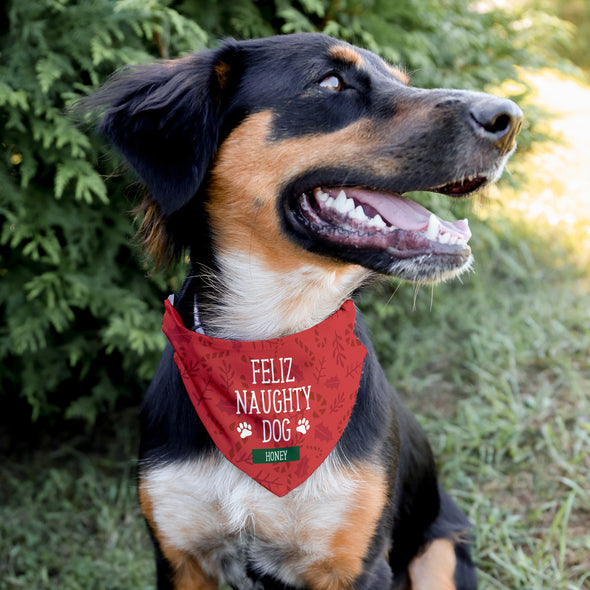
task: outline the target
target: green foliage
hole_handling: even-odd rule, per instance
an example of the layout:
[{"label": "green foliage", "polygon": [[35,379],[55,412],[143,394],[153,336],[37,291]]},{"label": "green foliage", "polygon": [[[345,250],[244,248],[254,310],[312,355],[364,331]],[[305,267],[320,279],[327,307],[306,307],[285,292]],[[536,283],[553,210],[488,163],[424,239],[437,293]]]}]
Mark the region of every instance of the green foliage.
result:
[{"label": "green foliage", "polygon": [[[564,2],[553,0],[530,0],[529,3],[532,9],[546,13],[548,18],[559,18],[573,34],[565,38],[562,36],[557,39],[556,47],[560,52],[586,71],[586,74],[590,73],[590,0],[571,0]],[[552,17],[548,15],[556,15]]]},{"label": "green foliage", "polygon": [[2,567],[0,586],[3,590],[15,590],[23,587],[38,590],[72,590],[82,588],[89,590],[153,590],[155,577],[153,554],[137,501],[135,455],[138,442],[135,414],[116,414],[116,423],[101,426],[103,435],[109,439],[107,447],[101,437],[76,438],[63,443],[58,450],[48,447],[48,439],[42,436],[41,452],[4,461],[1,469],[2,485],[0,491],[0,560]]},{"label": "green foliage", "polygon": [[538,34],[534,13],[511,14],[495,9],[479,13],[468,0],[299,0],[182,0],[10,0],[0,10],[0,312],[4,319],[0,329],[0,387],[5,396],[25,397],[34,417],[59,414],[92,422],[100,412],[114,406],[118,399],[139,393],[154,370],[163,342],[160,330],[161,299],[176,286],[175,278],[149,277],[132,238],[133,231],[126,212],[134,207],[126,191],[130,179],[118,176],[117,162],[94,137],[68,120],[67,106],[105,81],[121,65],[172,57],[215,43],[229,35],[239,38],[302,31],[323,31],[371,49],[407,68],[416,84],[481,88],[515,76],[513,63],[528,64],[546,55],[539,37],[558,34],[556,23],[546,21]]},{"label": "green foliage", "polygon": [[341,38],[374,51],[407,69],[416,85],[459,87],[480,89],[516,77],[515,66],[538,65],[557,60],[555,48],[569,40],[574,34],[572,27],[538,9],[523,5],[502,9],[469,0],[399,0],[307,0],[296,2],[288,0],[218,0],[213,3],[206,0],[184,0],[178,8],[192,17],[215,37],[231,36],[242,38],[274,34],[318,31]]},{"label": "green foliage", "polygon": [[101,156],[103,146],[70,121],[65,108],[78,97],[83,96],[120,66],[184,52],[203,46],[207,36],[198,26],[161,2],[128,1],[21,0],[9,3],[5,12],[7,29],[0,36],[0,132],[2,153],[0,164],[0,308],[4,319],[0,332],[0,386],[5,396],[19,394],[29,402],[33,417],[65,411],[65,416],[93,421],[98,413],[114,405],[118,397],[138,392],[154,368],[162,343],[158,305],[163,295],[159,286],[146,278],[142,262],[132,244],[133,233],[126,213],[132,206],[124,192],[128,180],[105,179],[114,172],[112,158]]}]

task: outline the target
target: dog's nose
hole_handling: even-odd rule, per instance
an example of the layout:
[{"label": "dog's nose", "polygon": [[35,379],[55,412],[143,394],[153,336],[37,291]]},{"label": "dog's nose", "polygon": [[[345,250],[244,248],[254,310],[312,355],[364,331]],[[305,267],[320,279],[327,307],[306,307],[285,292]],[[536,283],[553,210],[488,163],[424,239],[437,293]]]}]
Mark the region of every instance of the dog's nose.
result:
[{"label": "dog's nose", "polygon": [[473,125],[477,133],[493,142],[496,147],[503,153],[510,151],[514,146],[516,137],[522,125],[523,117],[522,109],[513,101],[490,96],[478,100],[470,106],[470,113]]}]

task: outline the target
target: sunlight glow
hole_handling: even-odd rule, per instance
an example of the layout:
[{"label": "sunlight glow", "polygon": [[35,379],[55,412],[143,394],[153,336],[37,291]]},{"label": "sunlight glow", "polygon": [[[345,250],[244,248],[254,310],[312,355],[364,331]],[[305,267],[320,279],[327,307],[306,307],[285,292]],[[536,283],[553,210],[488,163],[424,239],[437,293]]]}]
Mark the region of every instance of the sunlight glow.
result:
[{"label": "sunlight glow", "polygon": [[574,78],[570,78],[551,70],[545,70],[534,73],[523,72],[524,79],[535,89],[534,102],[550,112],[546,122],[547,131],[556,139],[539,143],[525,158],[525,165],[529,178],[526,186],[520,188],[507,205],[516,215],[535,222],[559,228],[563,233],[571,234],[579,242],[578,248],[590,251],[590,88]]}]

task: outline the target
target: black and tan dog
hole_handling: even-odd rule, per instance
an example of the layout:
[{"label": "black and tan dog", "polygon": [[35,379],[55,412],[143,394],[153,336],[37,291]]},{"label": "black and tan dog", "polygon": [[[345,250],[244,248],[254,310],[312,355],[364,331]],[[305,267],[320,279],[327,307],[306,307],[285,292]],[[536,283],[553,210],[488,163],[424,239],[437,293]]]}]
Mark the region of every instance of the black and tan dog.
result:
[{"label": "black and tan dog", "polygon": [[[369,52],[317,33],[227,43],[185,58],[127,70],[115,76],[91,101],[102,113],[98,130],[111,140],[148,189],[142,231],[151,252],[160,260],[189,251],[191,269],[174,305],[186,328],[195,328],[195,303],[206,336],[234,341],[258,341],[299,334],[329,318],[368,279],[378,273],[423,283],[455,277],[471,267],[468,223],[443,221],[401,195],[420,189],[461,197],[497,180],[513,150],[523,115],[515,103],[482,93],[411,88],[406,75]],[[387,383],[357,312],[355,334],[368,351],[350,419],[330,454],[305,480],[282,497],[270,492],[221,455],[194,409],[168,345],[146,397],[142,418],[139,500],[157,547],[159,589],[212,590],[225,583],[235,589],[354,589],[473,590],[477,584],[468,544],[470,523],[439,485],[430,446],[419,426]]]}]

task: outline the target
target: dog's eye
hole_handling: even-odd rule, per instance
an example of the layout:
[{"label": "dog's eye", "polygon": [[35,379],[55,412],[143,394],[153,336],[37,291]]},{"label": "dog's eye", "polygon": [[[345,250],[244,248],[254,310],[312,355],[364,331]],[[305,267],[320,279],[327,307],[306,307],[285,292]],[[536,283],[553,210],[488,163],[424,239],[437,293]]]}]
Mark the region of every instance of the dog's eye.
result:
[{"label": "dog's eye", "polygon": [[343,83],[340,77],[334,74],[332,74],[327,76],[320,82],[320,86],[332,90],[336,91],[340,91],[343,87]]}]

